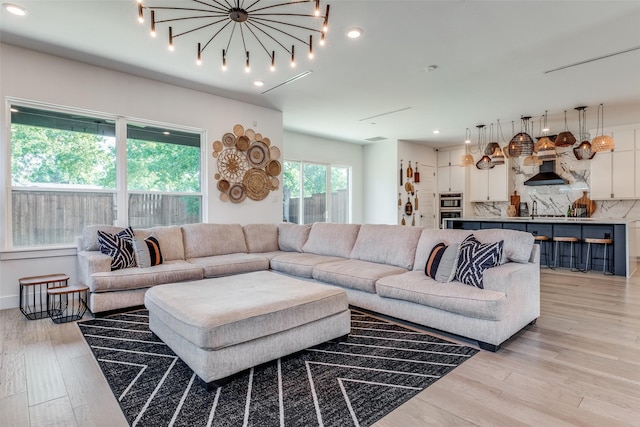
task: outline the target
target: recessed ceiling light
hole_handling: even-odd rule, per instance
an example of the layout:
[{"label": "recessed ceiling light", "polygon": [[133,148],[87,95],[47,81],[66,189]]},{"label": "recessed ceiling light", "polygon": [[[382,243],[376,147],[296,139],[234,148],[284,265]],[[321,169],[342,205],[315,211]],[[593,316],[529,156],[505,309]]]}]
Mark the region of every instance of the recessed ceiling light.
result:
[{"label": "recessed ceiling light", "polygon": [[438,134],[441,132],[437,129],[433,131],[434,134]]},{"label": "recessed ceiling light", "polygon": [[354,39],[359,38],[362,34],[363,33],[362,29],[358,28],[351,28],[346,33],[348,37]]},{"label": "recessed ceiling light", "polygon": [[20,16],[25,16],[26,14],[26,9],[18,5],[10,3],[4,3],[3,6],[7,11],[15,15]]},{"label": "recessed ceiling light", "polygon": [[260,87],[264,86],[264,81],[259,80],[255,80],[253,84],[258,87]]}]

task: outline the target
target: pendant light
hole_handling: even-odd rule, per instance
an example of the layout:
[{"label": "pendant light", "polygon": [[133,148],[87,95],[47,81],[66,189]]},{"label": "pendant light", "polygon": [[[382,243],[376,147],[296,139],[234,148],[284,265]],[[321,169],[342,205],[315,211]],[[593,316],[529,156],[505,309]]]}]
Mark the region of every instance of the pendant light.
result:
[{"label": "pendant light", "polygon": [[514,135],[510,142],[508,147],[508,151],[509,157],[519,157],[531,155],[533,151],[534,142],[532,137],[528,133],[528,122],[531,117],[529,116],[521,116],[521,130],[518,134]]},{"label": "pendant light", "polygon": [[483,154],[479,161],[475,164],[476,168],[480,170],[486,170],[491,169],[495,166],[492,162],[490,157],[484,152],[484,140],[486,137],[485,125],[477,125],[478,131],[478,143],[479,151]]},{"label": "pendant light", "polygon": [[548,132],[547,123],[547,111],[545,111],[545,115],[543,117],[543,125],[541,124],[542,131],[541,131],[543,135],[534,146],[534,150],[537,154],[538,159],[542,161],[552,160],[556,160],[557,156],[555,145],[548,137],[546,133]]},{"label": "pendant light", "polygon": [[461,158],[459,166],[462,167],[466,167],[470,166],[474,164],[474,160],[472,155],[468,153],[468,147],[471,142],[471,133],[469,129],[470,128],[466,128],[465,135],[465,153]]},{"label": "pendant light", "polygon": [[600,104],[598,108],[598,114],[596,134],[601,133],[595,137],[592,142],[592,150],[595,154],[597,152],[614,151],[615,146],[613,139],[610,135],[604,135],[603,128],[604,128],[603,117],[603,104]]},{"label": "pendant light", "polygon": [[[500,146],[498,142],[490,142],[485,148],[485,154],[489,156],[493,165],[500,165],[504,164],[504,155]],[[493,122],[490,127],[490,139],[493,140]],[[497,130],[496,133],[496,139],[498,139],[497,136]],[[497,121],[499,126],[499,119],[498,121]]]},{"label": "pendant light", "polygon": [[579,136],[582,141],[578,146],[573,148],[574,155],[577,160],[587,160],[591,159],[595,156],[595,152],[593,152],[592,147],[588,140],[589,139],[589,135],[586,130],[586,108],[588,108],[584,106],[574,108],[578,111],[579,125]]},{"label": "pendant light", "polygon": [[557,135],[556,139],[554,141],[555,147],[568,147],[573,145],[576,141],[575,136],[568,130],[567,121],[567,112],[565,109],[564,114],[565,130]]}]

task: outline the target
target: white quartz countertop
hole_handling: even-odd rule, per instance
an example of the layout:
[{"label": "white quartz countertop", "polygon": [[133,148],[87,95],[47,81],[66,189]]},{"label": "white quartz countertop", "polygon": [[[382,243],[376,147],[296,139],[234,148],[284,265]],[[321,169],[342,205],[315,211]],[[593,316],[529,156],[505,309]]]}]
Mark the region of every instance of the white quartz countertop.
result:
[{"label": "white quartz countertop", "polygon": [[533,217],[529,216],[527,217],[479,217],[446,219],[449,221],[468,221],[491,222],[525,222],[548,223],[575,223],[598,224],[631,224],[636,222],[636,219],[618,218],[605,218],[561,217]]}]

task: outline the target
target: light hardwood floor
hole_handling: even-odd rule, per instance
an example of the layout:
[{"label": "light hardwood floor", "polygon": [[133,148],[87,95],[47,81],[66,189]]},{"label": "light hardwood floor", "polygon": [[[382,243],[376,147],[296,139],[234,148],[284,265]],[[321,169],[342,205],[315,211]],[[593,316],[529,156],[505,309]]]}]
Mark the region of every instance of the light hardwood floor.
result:
[{"label": "light hardwood floor", "polygon": [[[543,269],[541,275],[541,316],[535,326],[530,326],[506,343],[497,353],[481,352],[376,424],[381,427],[496,425],[501,426],[640,426],[640,277],[626,279],[593,273],[585,274]],[[48,320],[27,321],[17,309],[0,311],[0,426],[127,426],[126,422],[90,351],[74,324],[55,325]]]}]

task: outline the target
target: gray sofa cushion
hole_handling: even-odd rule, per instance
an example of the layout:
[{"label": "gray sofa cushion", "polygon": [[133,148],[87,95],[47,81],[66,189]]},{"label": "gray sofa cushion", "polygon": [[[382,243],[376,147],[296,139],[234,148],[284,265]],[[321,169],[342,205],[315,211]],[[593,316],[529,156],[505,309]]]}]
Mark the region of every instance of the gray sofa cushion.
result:
[{"label": "gray sofa cushion", "polygon": [[360,226],[355,224],[314,223],[311,228],[308,239],[303,248],[304,252],[312,253],[320,255],[333,256],[348,258],[352,250],[356,240]]},{"label": "gray sofa cushion", "polygon": [[256,253],[273,252],[279,250],[278,241],[278,226],[275,224],[248,224],[243,226],[243,230],[247,247],[249,253]]},{"label": "gray sofa cushion", "polygon": [[147,288],[155,285],[192,280],[199,280],[204,278],[202,267],[184,261],[177,260],[173,261],[168,261],[160,265],[144,268],[134,267],[106,272],[97,272],[90,275],[87,285],[91,292],[99,292]]},{"label": "gray sofa cushion", "polygon": [[217,277],[249,272],[265,270],[269,270],[269,259],[263,255],[253,254],[237,253],[239,254],[216,255],[218,256],[196,258],[187,260],[191,263],[200,266],[204,269],[204,274],[205,278]]},{"label": "gray sofa cushion", "polygon": [[111,234],[116,234],[125,229],[124,228],[115,226],[103,225],[91,225],[83,228],[82,235],[82,245],[81,250],[90,251],[100,251],[100,245],[98,240],[98,236],[97,232],[102,231]]},{"label": "gray sofa cushion", "polygon": [[456,281],[445,283],[438,282],[430,278],[419,271],[412,271],[404,274],[385,277],[376,282],[376,291],[379,296],[386,298],[391,298],[408,301],[424,305],[469,317],[488,320],[500,320],[505,317],[507,305],[505,293],[471,287]]},{"label": "gray sofa cushion", "polygon": [[361,226],[353,249],[350,254],[350,258],[379,263],[387,264],[404,268],[409,269],[413,267],[416,251],[417,244],[423,229],[416,227],[405,227],[397,225],[366,224]]},{"label": "gray sofa cushion", "polygon": [[307,224],[301,225],[289,223],[280,223],[278,226],[278,241],[279,249],[283,251],[296,252],[302,252],[302,249],[307,240],[312,224]]},{"label": "gray sofa cushion", "polygon": [[272,270],[300,277],[311,278],[312,276],[314,266],[324,263],[339,261],[345,261],[346,259],[338,257],[332,257],[316,254],[284,252],[271,258],[271,268]]},{"label": "gray sofa cushion", "polygon": [[134,229],[135,237],[146,238],[153,235],[158,240],[164,261],[181,260],[185,259],[182,230],[180,226],[160,226],[144,229]]},{"label": "gray sofa cushion", "polygon": [[197,224],[188,224],[182,226],[185,256],[185,259],[189,259],[203,257],[236,253],[247,253],[247,248],[242,227],[240,224],[219,224],[199,223]]},{"label": "gray sofa cushion", "polygon": [[343,261],[318,264],[313,269],[313,278],[320,281],[331,284],[372,293],[376,292],[375,287],[376,281],[381,278],[391,275],[397,275],[408,272],[404,268],[358,260],[347,260]]},{"label": "gray sofa cushion", "polygon": [[508,261],[522,263],[526,263],[529,261],[534,243],[534,236],[530,233],[516,230],[504,229],[485,229],[473,231],[474,236],[482,243],[494,243],[504,240],[503,255],[499,263],[503,264]]}]

